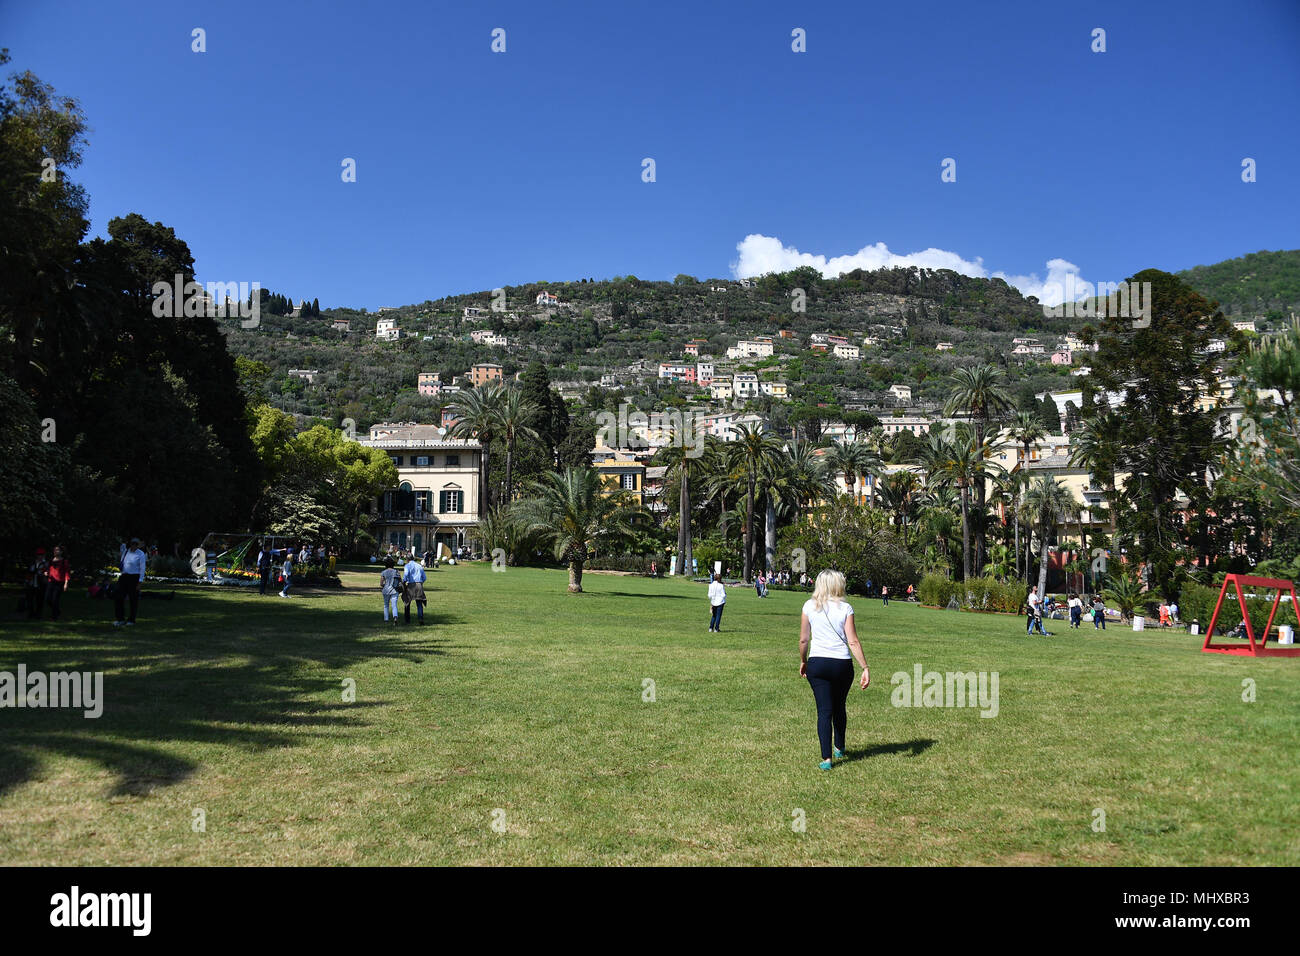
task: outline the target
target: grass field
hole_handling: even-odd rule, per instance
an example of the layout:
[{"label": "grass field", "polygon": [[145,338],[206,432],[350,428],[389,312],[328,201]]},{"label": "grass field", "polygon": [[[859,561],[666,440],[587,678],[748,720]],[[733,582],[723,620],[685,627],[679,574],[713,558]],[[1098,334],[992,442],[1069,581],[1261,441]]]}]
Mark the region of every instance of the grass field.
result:
[{"label": "grass field", "polygon": [[[1021,619],[855,601],[873,686],[849,696],[849,760],[820,772],[811,690],[797,675],[798,594],[732,591],[720,634],[709,634],[703,585],[588,573],[583,595],[567,595],[565,572],[461,566],[431,573],[429,627],[385,626],[372,569],[347,570],[342,592],[305,592],[291,600],[186,585],[171,602],[143,601],[137,628],[113,629],[110,605],[73,596],[63,622],[31,625],[10,615],[0,626],[0,670],[103,670],[106,704],[98,721],[69,710],[0,709],[0,860],[8,864],[1295,864],[1300,862],[1300,661],[1201,655],[1195,637],[1113,627],[1026,639]],[[999,672],[999,709],[991,719],[970,708],[892,707],[891,674],[924,670]],[[344,679],[355,680],[356,702],[343,701]],[[1255,702],[1243,702],[1244,678],[1255,681]],[[201,808],[206,829],[191,826]]]}]

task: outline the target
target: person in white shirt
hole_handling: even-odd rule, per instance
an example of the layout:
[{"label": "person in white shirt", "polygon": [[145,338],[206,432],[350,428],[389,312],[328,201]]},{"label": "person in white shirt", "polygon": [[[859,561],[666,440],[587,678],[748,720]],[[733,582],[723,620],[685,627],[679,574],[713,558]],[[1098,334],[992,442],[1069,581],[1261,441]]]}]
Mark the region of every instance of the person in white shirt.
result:
[{"label": "person in white shirt", "polygon": [[860,687],[865,690],[870,684],[870,675],[856,631],[852,606],[845,601],[846,584],[842,572],[825,570],[818,574],[813,595],[803,606],[800,627],[800,676],[807,678],[814,694],[817,710],[817,729],[822,758],[819,769],[831,770],[832,757],[844,759],[847,718],[846,700],[854,679],[853,660],[862,668]]},{"label": "person in white shirt", "polygon": [[1077,594],[1071,593],[1068,600],[1068,606],[1070,622],[1070,626],[1075,629],[1079,628],[1081,624],[1083,606],[1083,602]]},{"label": "person in white shirt", "polygon": [[1177,602],[1171,602],[1169,606],[1170,617],[1173,625],[1175,626],[1179,626],[1179,608]]},{"label": "person in white shirt", "polygon": [[1031,589],[1027,599],[1027,635],[1032,634],[1035,623],[1039,629],[1040,634],[1047,636],[1042,620],[1042,599],[1038,593],[1036,584]]},{"label": "person in white shirt", "polygon": [[722,582],[720,573],[714,573],[708,588],[708,596],[711,607],[711,616],[709,628],[709,632],[720,632],[720,624],[726,600],[725,586]]},{"label": "person in white shirt", "polygon": [[[145,575],[147,557],[140,546],[139,538],[132,538],[121,558],[121,573],[118,580],[115,598],[115,626],[135,626],[139,600],[139,586]],[[129,600],[129,619],[126,615],[125,603]]]}]

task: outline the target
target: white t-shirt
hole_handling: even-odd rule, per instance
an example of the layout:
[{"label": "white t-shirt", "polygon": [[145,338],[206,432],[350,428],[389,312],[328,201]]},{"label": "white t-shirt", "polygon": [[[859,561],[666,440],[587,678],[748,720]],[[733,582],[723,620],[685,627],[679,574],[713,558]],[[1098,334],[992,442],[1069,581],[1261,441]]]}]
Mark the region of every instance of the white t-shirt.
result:
[{"label": "white t-shirt", "polygon": [[1036,612],[1041,604],[1041,597],[1035,592],[1031,592],[1027,599],[1028,606]]},{"label": "white t-shirt", "polygon": [[711,606],[718,606],[726,603],[726,599],[725,586],[720,582],[714,581],[709,584],[708,595]]},{"label": "white t-shirt", "polygon": [[808,599],[803,606],[803,613],[810,622],[810,635],[809,658],[816,657],[838,659],[850,659],[851,655],[845,634],[845,621],[854,613],[851,605],[844,601],[828,601],[824,609],[817,610],[812,599]]}]

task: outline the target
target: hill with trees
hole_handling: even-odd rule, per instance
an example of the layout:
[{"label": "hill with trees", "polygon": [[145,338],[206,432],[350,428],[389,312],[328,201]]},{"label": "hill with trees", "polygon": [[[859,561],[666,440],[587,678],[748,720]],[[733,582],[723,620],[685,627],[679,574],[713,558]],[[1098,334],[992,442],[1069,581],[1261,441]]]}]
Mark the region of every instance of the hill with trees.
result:
[{"label": "hill with trees", "polygon": [[1202,294],[1218,301],[1225,314],[1261,317],[1271,323],[1280,323],[1292,312],[1300,312],[1300,250],[1262,251],[1210,265],[1198,266],[1176,274]]}]

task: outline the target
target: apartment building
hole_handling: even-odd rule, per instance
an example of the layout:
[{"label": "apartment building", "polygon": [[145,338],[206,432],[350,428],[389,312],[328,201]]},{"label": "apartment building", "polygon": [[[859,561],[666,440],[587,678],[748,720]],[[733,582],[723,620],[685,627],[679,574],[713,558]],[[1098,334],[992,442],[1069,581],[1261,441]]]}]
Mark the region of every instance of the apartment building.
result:
[{"label": "apartment building", "polygon": [[492,382],[501,382],[503,378],[502,366],[492,363],[479,363],[471,367],[469,375],[471,386],[476,387]]}]

